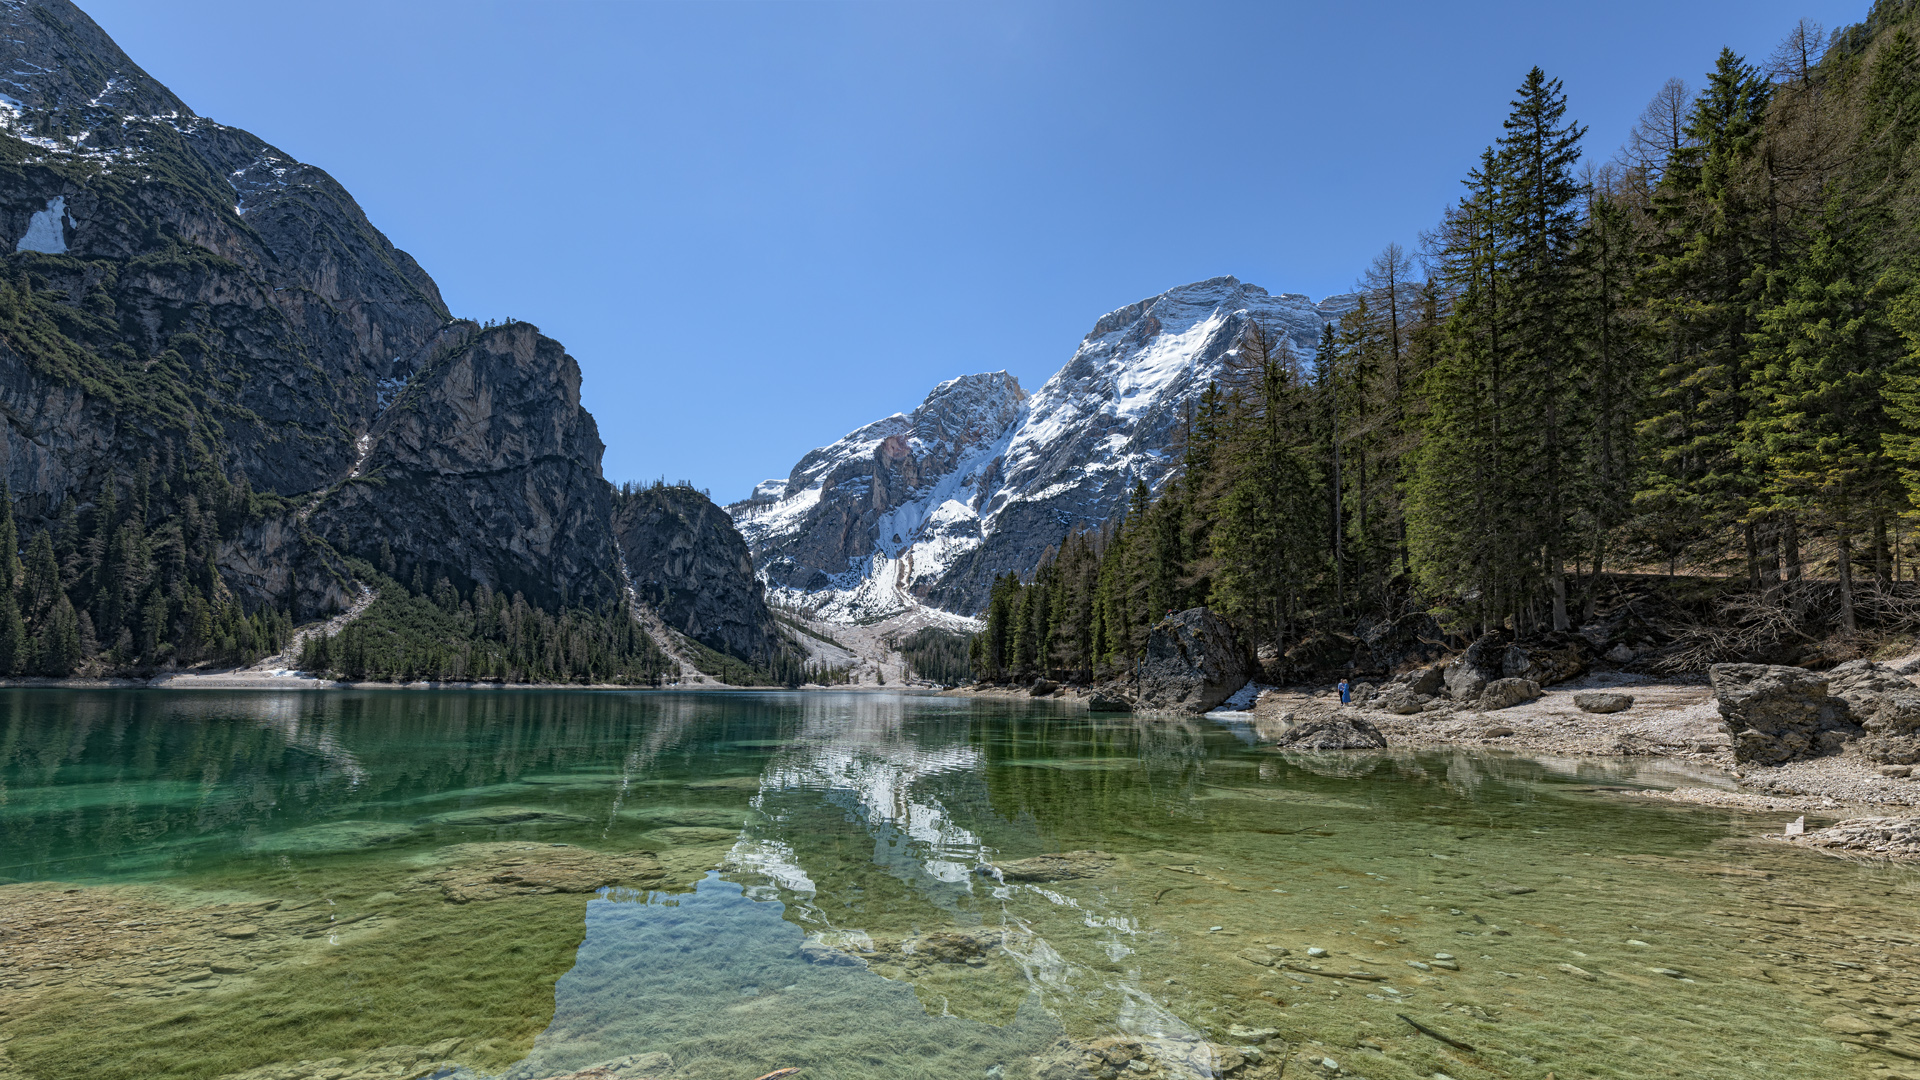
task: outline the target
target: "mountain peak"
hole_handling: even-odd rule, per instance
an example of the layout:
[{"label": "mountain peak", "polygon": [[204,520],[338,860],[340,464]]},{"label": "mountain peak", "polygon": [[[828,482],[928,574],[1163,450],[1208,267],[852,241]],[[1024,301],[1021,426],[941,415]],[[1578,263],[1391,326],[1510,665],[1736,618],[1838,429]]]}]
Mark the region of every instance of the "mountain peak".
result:
[{"label": "mountain peak", "polygon": [[69,0],[0,0],[0,63],[8,73],[0,78],[0,97],[15,113],[44,111],[90,127],[90,121],[106,116],[159,116],[194,118],[194,111],[129,58],[96,23]]},{"label": "mountain peak", "polygon": [[1098,527],[1120,511],[1136,479],[1158,488],[1178,466],[1172,447],[1188,402],[1217,377],[1254,322],[1310,354],[1326,321],[1351,307],[1351,298],[1333,297],[1316,304],[1302,294],[1278,294],[1225,275],[1183,285],[1105,314],[1062,369],[1029,396],[1006,371],[970,375],[940,383],[914,411],[879,420],[805,456],[785,482],[767,482],[731,509],[769,584],[789,605],[809,607],[828,619],[864,621],[927,605],[969,615],[979,610],[994,575],[1031,572],[1043,552],[1075,529]]}]

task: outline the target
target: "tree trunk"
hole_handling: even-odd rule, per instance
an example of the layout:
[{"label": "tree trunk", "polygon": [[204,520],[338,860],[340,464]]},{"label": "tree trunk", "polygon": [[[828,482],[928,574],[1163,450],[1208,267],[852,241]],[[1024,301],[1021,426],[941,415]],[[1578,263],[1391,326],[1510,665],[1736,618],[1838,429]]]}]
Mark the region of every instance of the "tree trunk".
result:
[{"label": "tree trunk", "polygon": [[1565,632],[1569,629],[1568,620],[1567,589],[1564,563],[1556,546],[1551,546],[1548,553],[1548,565],[1552,590],[1552,629],[1557,632]]},{"label": "tree trunk", "polygon": [[1888,542],[1887,523],[1884,514],[1876,513],[1873,520],[1872,535],[1875,581],[1883,588],[1890,584],[1892,563]]},{"label": "tree trunk", "polygon": [[1851,536],[1843,529],[1838,536],[1837,572],[1839,581],[1840,621],[1842,629],[1849,633],[1856,631],[1857,627],[1855,615],[1851,559]]},{"label": "tree trunk", "polygon": [[1582,624],[1589,623],[1596,618],[1597,595],[1601,584],[1604,562],[1605,535],[1603,530],[1596,528],[1594,536],[1592,571],[1586,590],[1583,605]]},{"label": "tree trunk", "polygon": [[1748,572],[1749,588],[1756,589],[1760,588],[1760,561],[1756,525],[1752,520],[1748,520],[1743,527]]}]

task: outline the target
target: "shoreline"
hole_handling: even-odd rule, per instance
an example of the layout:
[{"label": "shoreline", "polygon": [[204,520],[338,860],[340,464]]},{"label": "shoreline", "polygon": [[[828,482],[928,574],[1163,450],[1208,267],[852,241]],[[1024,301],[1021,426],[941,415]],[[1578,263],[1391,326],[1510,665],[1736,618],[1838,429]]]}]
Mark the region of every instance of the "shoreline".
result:
[{"label": "shoreline", "polygon": [[181,690],[257,690],[280,691],[363,690],[557,690],[652,692],[748,691],[791,692],[936,693],[935,688],[924,686],[825,685],[811,684],[798,687],[750,686],[709,682],[681,685],[664,685],[544,683],[508,683],[485,681],[415,681],[402,683],[378,681],[359,682],[323,679],[305,674],[240,670],[208,673],[171,672],[149,677],[24,677],[0,678],[0,689],[127,690],[154,689]]},{"label": "shoreline", "polygon": [[[1331,691],[1294,687],[1262,687],[1252,708],[1195,714],[1165,711],[1103,714],[1161,720],[1208,720],[1245,725],[1259,744],[1273,749],[1287,731],[1303,723],[1338,718],[1362,719],[1377,728],[1389,749],[1440,751],[1468,748],[1542,757],[1662,761],[1724,779],[1726,787],[1702,785],[1620,792],[1622,797],[1761,813],[1808,813],[1837,818],[1865,814],[1920,814],[1920,778],[1882,776],[1878,765],[1846,752],[1773,766],[1736,763],[1711,687],[1704,681],[1604,672],[1548,687],[1539,699],[1491,711],[1439,700],[1415,715],[1397,715],[1361,702],[1342,707]],[[1035,698],[1023,687],[986,687],[942,691],[952,696],[1086,703],[1093,695],[1087,687],[1067,687]],[[1573,704],[1573,694],[1594,689],[1633,694],[1634,704],[1625,711],[1605,714],[1584,712]]]}]

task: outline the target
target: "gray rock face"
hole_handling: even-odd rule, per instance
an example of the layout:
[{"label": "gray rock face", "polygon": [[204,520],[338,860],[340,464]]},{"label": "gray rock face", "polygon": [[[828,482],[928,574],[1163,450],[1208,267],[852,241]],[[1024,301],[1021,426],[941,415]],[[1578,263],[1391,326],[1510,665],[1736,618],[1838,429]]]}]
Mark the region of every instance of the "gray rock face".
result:
[{"label": "gray rock face", "polygon": [[765,659],[778,647],[779,635],[744,542],[726,513],[700,493],[689,488],[661,487],[642,489],[621,497],[614,518],[614,532],[635,590],[669,626],[714,649],[742,658]]},{"label": "gray rock face", "polygon": [[312,516],[313,529],[340,550],[371,556],[386,541],[395,553],[399,580],[409,580],[416,566],[427,583],[445,575],[464,592],[483,582],[497,592],[520,592],[539,607],[596,606],[617,598],[620,590],[611,524],[612,491],[599,475],[602,446],[594,419],[579,404],[579,367],[561,346],[524,322],[482,330],[468,325],[444,338],[403,393],[380,417],[370,435],[371,451],[360,475],[329,495]]},{"label": "gray rock face", "polygon": [[1579,677],[1588,670],[1593,654],[1592,644],[1575,634],[1548,634],[1527,643],[1508,645],[1501,656],[1501,673],[1503,677],[1528,679],[1543,686],[1553,685]]},{"label": "gray rock face", "polygon": [[1398,715],[1412,715],[1421,712],[1425,704],[1432,699],[1430,695],[1417,694],[1405,685],[1390,688],[1382,697],[1380,707],[1389,712]]},{"label": "gray rock face", "polygon": [[1457,660],[1447,666],[1444,673],[1444,684],[1447,694],[1457,702],[1471,702],[1478,699],[1489,683],[1488,678],[1472,665],[1462,660]]},{"label": "gray rock face", "polygon": [[1297,355],[1311,355],[1323,325],[1352,308],[1349,296],[1314,302],[1223,277],[1186,285],[1102,316],[1065,366],[1029,398],[1005,372],[970,376],[941,384],[913,413],[880,420],[804,456],[785,479],[764,482],[749,499],[729,506],[770,583],[788,601],[846,621],[882,616],[919,602],[970,615],[981,610],[996,574],[1029,572],[1069,531],[1101,526],[1124,507],[1137,480],[1157,489],[1179,465],[1172,444],[1190,402],[1264,331],[1287,340]]},{"label": "gray rock face", "polygon": [[1508,677],[1504,667],[1509,655],[1510,637],[1504,632],[1493,632],[1476,639],[1461,655],[1447,665],[1443,677],[1446,692],[1456,701],[1469,702],[1477,700],[1489,682]]},{"label": "gray rock face", "polygon": [[[0,138],[30,153],[35,163],[10,166],[0,188],[0,244],[76,312],[60,329],[77,344],[118,364],[154,364],[190,388],[191,409],[218,418],[218,448],[255,489],[288,494],[318,489],[345,476],[380,405],[381,386],[410,375],[405,363],[449,318],[436,286],[411,258],[391,245],[333,179],[245,132],[200,117],[130,60],[82,11],[63,0],[36,0],[0,9],[0,60],[18,74],[6,90],[24,108],[0,123]],[[147,416],[110,368],[81,373],[9,351],[0,399],[12,419],[0,440],[1,463],[29,522],[72,495],[84,502],[96,492],[108,469],[151,453],[180,452],[195,417],[174,408]],[[36,124],[69,133],[59,138],[35,134]]]},{"label": "gray rock face", "polygon": [[1920,764],[1920,691],[1908,689],[1889,692],[1873,703],[1871,710],[1861,720],[1866,734],[1854,744],[1854,749],[1872,761],[1893,765],[1907,765]]},{"label": "gray rock face", "polygon": [[1438,694],[1445,688],[1446,665],[1437,664],[1411,672],[1405,683],[1407,690],[1414,694],[1430,696]]},{"label": "gray rock face", "polygon": [[1276,740],[1276,745],[1289,749],[1322,751],[1384,748],[1387,744],[1384,735],[1370,722],[1356,715],[1342,715],[1324,719],[1308,721],[1293,727]]},{"label": "gray rock face", "polygon": [[1187,712],[1197,714],[1209,711],[1246,685],[1255,661],[1226,620],[1200,607],[1170,616],[1151,630],[1144,655],[1136,672],[1137,702],[1141,708]]},{"label": "gray rock face", "polygon": [[1481,708],[1490,710],[1506,708],[1537,699],[1542,694],[1539,685],[1531,680],[1516,678],[1504,678],[1488,682],[1477,699]]},{"label": "gray rock face", "polygon": [[1573,699],[1577,708],[1587,713],[1606,714],[1615,713],[1627,710],[1633,705],[1634,699],[1632,695],[1614,692],[1593,691],[1576,693]]},{"label": "gray rock face", "polygon": [[1724,664],[1710,667],[1710,676],[1722,717],[1732,737],[1736,761],[1775,764],[1835,751],[1861,731],[1851,720],[1846,702],[1830,695],[1827,677],[1801,668],[1768,665]]},{"label": "gray rock face", "polygon": [[1825,673],[1831,695],[1846,701],[1855,715],[1863,717],[1872,712],[1880,697],[1890,693],[1916,691],[1916,686],[1895,668],[1867,660],[1854,660],[1836,666]]},{"label": "gray rock face", "polygon": [[1445,635],[1435,618],[1427,613],[1422,612],[1404,615],[1394,620],[1378,622],[1365,627],[1360,635],[1369,653],[1370,668],[1392,672],[1412,663],[1424,663],[1437,659],[1445,653]]},{"label": "gray rock face", "polygon": [[0,459],[25,536],[47,523],[69,496],[85,511],[107,480],[152,460],[163,483],[192,467],[290,499],[297,510],[250,518],[224,534],[217,560],[222,580],[248,604],[289,607],[301,619],[344,605],[350,586],[341,555],[375,558],[384,542],[398,574],[522,592],[537,605],[598,604],[619,595],[618,563],[596,424],[579,403],[580,371],[562,348],[524,324],[486,329],[451,318],[432,278],[377,230],[338,182],[248,133],[199,116],[130,60],[83,12],[65,0],[25,0],[0,6],[0,58],[13,73],[5,92],[19,107],[0,110],[0,236],[10,281],[30,282],[32,293],[10,299],[23,331],[0,340]]}]

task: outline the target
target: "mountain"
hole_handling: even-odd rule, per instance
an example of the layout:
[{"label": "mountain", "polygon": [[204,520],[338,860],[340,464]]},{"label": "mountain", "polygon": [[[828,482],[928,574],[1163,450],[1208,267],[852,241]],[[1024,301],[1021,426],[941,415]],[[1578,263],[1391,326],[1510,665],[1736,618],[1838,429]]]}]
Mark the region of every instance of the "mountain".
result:
[{"label": "mountain", "polygon": [[1073,530],[1099,526],[1121,512],[1137,480],[1157,490],[1178,465],[1174,444],[1189,406],[1258,331],[1283,337],[1300,358],[1312,356],[1323,326],[1352,309],[1352,296],[1335,296],[1319,302],[1220,277],[1175,288],[1101,316],[1065,366],[1030,396],[1005,372],[964,376],[941,384],[913,411],[879,420],[803,456],[786,478],[764,481],[748,499],[728,506],[775,600],[834,622],[868,622],[924,606],[972,616],[982,608],[995,575],[1033,570],[1044,552]]},{"label": "mountain", "polygon": [[[68,669],[96,648],[110,667],[213,656],[240,618],[265,610],[304,620],[342,608],[358,593],[347,558],[363,558],[396,580],[522,595],[536,608],[609,610],[629,593],[621,562],[651,563],[657,530],[621,533],[595,420],[580,404],[581,370],[563,347],[527,323],[484,325],[452,317],[431,276],[380,232],[336,180],[250,134],[200,116],[135,64],[79,9],[65,0],[8,0],[0,5],[0,188],[0,399],[0,470],[9,486],[22,545],[43,531],[53,538],[51,564],[72,607],[44,601],[25,615],[31,634],[65,634]],[[727,582],[729,611],[750,626],[717,640],[765,652],[776,632],[751,576],[731,557],[708,569]]]}]

